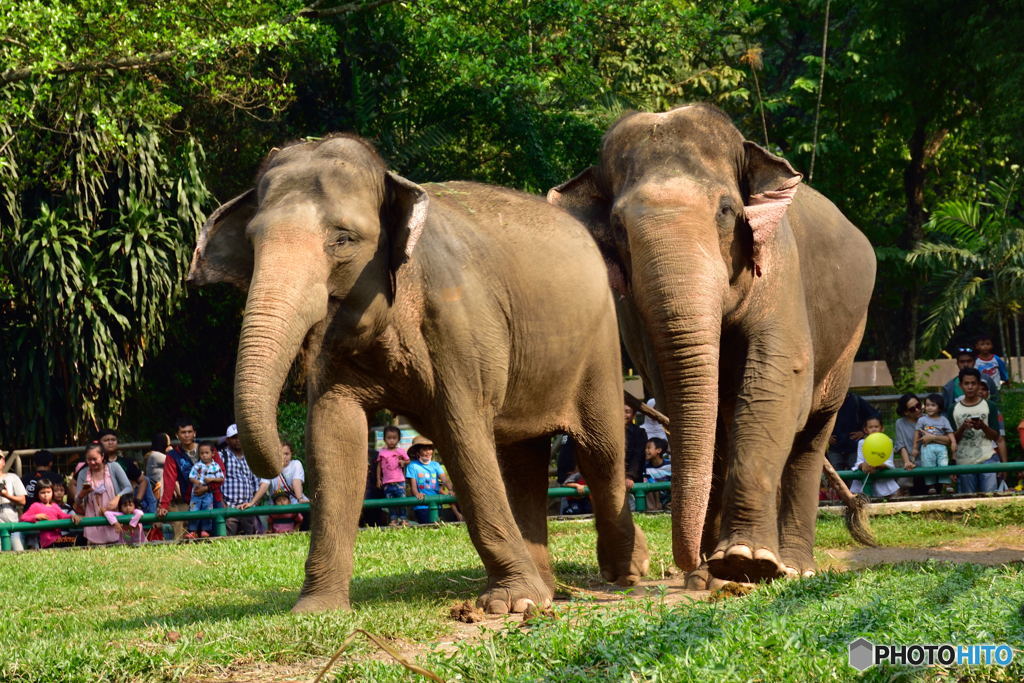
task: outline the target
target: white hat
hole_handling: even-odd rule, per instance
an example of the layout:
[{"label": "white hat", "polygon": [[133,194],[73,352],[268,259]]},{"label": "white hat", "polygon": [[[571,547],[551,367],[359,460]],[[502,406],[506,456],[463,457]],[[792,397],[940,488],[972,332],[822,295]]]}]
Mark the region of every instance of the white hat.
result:
[{"label": "white hat", "polygon": [[225,437],[228,438],[233,437],[238,435],[238,429],[236,424],[232,424],[227,427]]}]

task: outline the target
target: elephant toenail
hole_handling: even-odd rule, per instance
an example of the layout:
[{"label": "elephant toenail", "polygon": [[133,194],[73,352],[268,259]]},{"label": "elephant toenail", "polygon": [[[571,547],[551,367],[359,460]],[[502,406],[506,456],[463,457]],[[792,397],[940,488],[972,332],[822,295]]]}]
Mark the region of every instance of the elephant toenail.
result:
[{"label": "elephant toenail", "polygon": [[786,578],[797,578],[800,576],[800,572],[795,568],[787,565],[783,567]]},{"label": "elephant toenail", "polygon": [[727,554],[730,558],[734,558],[753,559],[753,552],[749,546],[741,544],[732,546],[728,549]]},{"label": "elephant toenail", "polygon": [[512,611],[515,613],[522,613],[527,611],[531,606],[535,606],[535,602],[533,600],[526,598],[521,598],[514,603]]},{"label": "elephant toenail", "polygon": [[715,551],[712,555],[708,557],[708,562],[715,562],[723,560],[725,556],[725,549],[720,549]]},{"label": "elephant toenail", "polygon": [[486,612],[493,614],[507,614],[509,611],[508,605],[505,601],[494,600],[489,603]]},{"label": "elephant toenail", "polygon": [[765,548],[759,548],[754,552],[753,557],[756,560],[772,564],[773,565],[778,566],[779,562],[775,554],[771,551]]},{"label": "elephant toenail", "polygon": [[816,575],[816,572],[813,570],[807,570],[803,572],[803,578],[810,578]]}]

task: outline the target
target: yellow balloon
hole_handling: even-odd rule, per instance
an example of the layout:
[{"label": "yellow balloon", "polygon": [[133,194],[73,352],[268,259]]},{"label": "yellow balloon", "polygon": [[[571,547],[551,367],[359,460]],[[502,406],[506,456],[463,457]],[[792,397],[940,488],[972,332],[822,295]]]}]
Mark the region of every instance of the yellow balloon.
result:
[{"label": "yellow balloon", "polygon": [[867,436],[864,441],[862,450],[866,462],[870,465],[876,467],[885,463],[893,453],[893,441],[889,436],[882,432],[877,432]]}]

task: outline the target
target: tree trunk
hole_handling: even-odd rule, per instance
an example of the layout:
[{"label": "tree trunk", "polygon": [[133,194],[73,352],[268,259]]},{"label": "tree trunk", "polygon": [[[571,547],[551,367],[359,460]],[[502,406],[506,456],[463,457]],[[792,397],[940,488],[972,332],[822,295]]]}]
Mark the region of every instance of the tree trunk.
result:
[{"label": "tree trunk", "polygon": [[[873,335],[894,378],[905,368],[913,368],[916,357],[916,347],[921,291],[920,279],[902,268],[895,268],[887,281],[882,279],[876,289],[876,293],[890,286],[900,293],[882,317],[893,323],[876,327]],[[923,226],[927,220],[924,197],[925,186],[931,160],[939,150],[949,131],[939,130],[929,134],[927,117],[920,117],[908,142],[910,158],[904,171],[904,189],[906,213],[904,228],[897,240],[897,247],[908,251],[914,248],[923,238]]]}]

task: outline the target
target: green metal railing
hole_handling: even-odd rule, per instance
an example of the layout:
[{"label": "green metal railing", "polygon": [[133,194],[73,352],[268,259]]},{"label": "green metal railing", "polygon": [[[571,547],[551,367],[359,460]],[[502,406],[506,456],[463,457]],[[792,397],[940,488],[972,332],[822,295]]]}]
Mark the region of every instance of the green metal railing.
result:
[{"label": "green metal railing", "polygon": [[[214,536],[227,536],[226,518],[235,517],[307,512],[311,509],[308,503],[284,505],[258,506],[242,510],[231,508],[217,508],[213,510],[169,512],[159,520],[155,514],[144,514],[140,522],[147,524],[204,519],[214,519]],[[870,480],[904,477],[939,476],[955,474],[1024,471],[1024,461],[926,468],[922,467],[906,470],[897,468],[880,470],[870,474],[860,471],[838,471],[839,475],[844,481],[869,479],[864,488],[870,496]],[[33,522],[0,523],[0,551],[11,551],[11,532],[37,532],[45,530],[109,525],[105,517],[86,517],[76,526],[72,520]],[[430,495],[420,499],[413,497],[364,500],[363,507],[369,509],[417,507],[427,505],[429,522],[437,522],[443,505],[457,503],[457,498],[449,495]],[[635,483],[630,493],[633,497],[635,512],[647,512],[646,493],[671,490],[671,482]],[[575,498],[589,496],[589,488],[580,494],[572,487],[555,487],[547,489],[548,498]],[[130,521],[131,515],[122,515],[117,518],[122,524]]]}]

